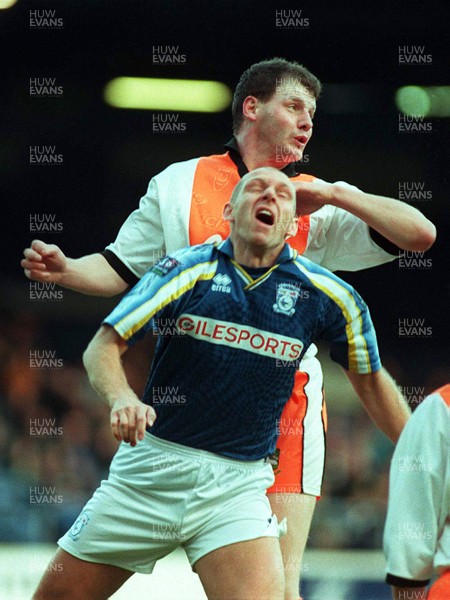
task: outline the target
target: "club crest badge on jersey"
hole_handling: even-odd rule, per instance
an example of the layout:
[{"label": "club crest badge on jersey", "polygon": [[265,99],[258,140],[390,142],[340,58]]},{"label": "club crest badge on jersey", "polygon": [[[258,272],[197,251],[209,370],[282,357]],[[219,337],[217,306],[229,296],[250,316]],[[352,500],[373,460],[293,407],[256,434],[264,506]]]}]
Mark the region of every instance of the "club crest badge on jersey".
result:
[{"label": "club crest badge on jersey", "polygon": [[287,315],[288,316],[292,316],[295,312],[295,305],[300,294],[300,289],[293,284],[285,283],[277,284],[276,295],[276,302],[273,306],[273,310],[278,313]]},{"label": "club crest badge on jersey", "polygon": [[215,191],[221,191],[229,182],[231,178],[232,173],[231,169],[224,168],[219,168],[213,182]]},{"label": "club crest badge on jersey", "polygon": [[153,267],[152,271],[157,274],[162,276],[166,275],[175,268],[181,264],[179,261],[174,258],[169,256],[162,257]]},{"label": "club crest badge on jersey", "polygon": [[79,538],[82,530],[88,523],[90,519],[88,515],[83,511],[78,517],[72,526],[68,533],[69,537],[74,541],[77,541]]}]

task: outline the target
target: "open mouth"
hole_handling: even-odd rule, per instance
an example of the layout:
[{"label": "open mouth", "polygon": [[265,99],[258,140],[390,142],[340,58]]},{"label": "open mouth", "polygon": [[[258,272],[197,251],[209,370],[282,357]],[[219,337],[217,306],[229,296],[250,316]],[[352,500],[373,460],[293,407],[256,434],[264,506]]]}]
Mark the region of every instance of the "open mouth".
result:
[{"label": "open mouth", "polygon": [[295,137],[295,141],[297,142],[297,146],[303,146],[307,143],[308,139],[308,138],[306,135],[303,135]]},{"label": "open mouth", "polygon": [[256,214],[256,218],[261,222],[269,226],[274,224],[275,219],[273,214],[267,209],[262,208],[258,210]]}]

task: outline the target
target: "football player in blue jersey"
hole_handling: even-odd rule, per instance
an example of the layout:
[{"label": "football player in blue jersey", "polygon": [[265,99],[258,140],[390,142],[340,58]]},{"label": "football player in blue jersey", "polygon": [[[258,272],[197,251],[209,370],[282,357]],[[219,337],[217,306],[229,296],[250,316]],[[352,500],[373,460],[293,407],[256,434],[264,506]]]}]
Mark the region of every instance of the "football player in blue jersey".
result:
[{"label": "football player in blue jersey", "polygon": [[[232,111],[234,137],[227,144],[225,154],[199,157],[172,164],[152,179],[138,209],[132,212],[121,228],[116,240],[102,252],[75,259],[67,258],[58,246],[36,240],[25,250],[22,264],[29,279],[56,283],[83,293],[108,296],[120,293],[133,284],[164,254],[170,254],[186,246],[226,239],[229,233],[228,223],[222,219],[223,208],[237,182],[250,170],[265,166],[274,166],[287,174],[296,187],[301,215],[297,234],[289,239],[289,245],[315,262],[333,271],[360,270],[395,260],[399,249],[410,251],[425,251],[435,240],[435,227],[416,208],[393,199],[366,193],[344,182],[328,183],[302,172],[298,163],[312,135],[316,104],[322,85],[310,71],[298,63],[275,58],[254,64],[242,74],[234,94]],[[275,482],[266,490],[273,509],[281,521],[285,516],[293,525],[280,542],[285,563],[285,600],[298,600],[301,561],[317,497],[320,496],[325,463],[326,412],[322,371],[316,356],[317,349],[312,344],[299,367],[292,394],[280,418],[280,433],[274,458]],[[293,302],[296,293],[281,286],[277,306]],[[300,424],[294,428],[288,425],[292,422]]]},{"label": "football player in blue jersey", "polygon": [[[284,240],[295,233],[295,188],[286,175],[274,168],[260,168],[243,177],[223,212],[232,229],[229,238],[217,246],[206,244],[181,250],[161,259],[124,298],[104,322],[86,350],[84,361],[91,383],[111,407],[111,425],[114,436],[122,442],[112,462],[108,481],[103,481],[68,532],[58,542],[60,546],[53,560],[59,569],[48,568],[33,599],[100,600],[113,594],[134,572],[151,573],[156,561],[182,545],[210,600],[282,600],[284,596],[283,564],[278,541],[279,530],[264,490],[273,482],[273,470],[266,458],[275,450],[277,420],[291,393],[298,364],[314,338],[329,340],[332,358],[342,366],[372,419],[391,440],[396,441],[410,414],[405,401],[380,363],[375,334],[367,307],[355,290],[325,269],[299,256]],[[121,364],[121,355],[161,319],[174,323],[173,331],[159,337],[142,402],[129,386]]]}]

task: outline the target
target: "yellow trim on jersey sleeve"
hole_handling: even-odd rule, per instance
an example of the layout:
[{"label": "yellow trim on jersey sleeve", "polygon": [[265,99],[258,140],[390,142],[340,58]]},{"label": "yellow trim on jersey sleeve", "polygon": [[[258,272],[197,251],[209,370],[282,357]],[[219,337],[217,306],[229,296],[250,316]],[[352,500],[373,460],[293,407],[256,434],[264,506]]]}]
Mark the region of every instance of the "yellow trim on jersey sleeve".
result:
[{"label": "yellow trim on jersey sleeve", "polygon": [[[194,287],[197,281],[212,279],[216,273],[218,260],[210,262],[199,263],[185,270],[161,287],[152,298],[146,301],[116,323],[114,327],[120,334],[123,339],[127,340],[138,331],[160,310],[172,302],[178,299],[185,293]],[[207,268],[205,271],[205,264]]]},{"label": "yellow trim on jersey sleeve", "polygon": [[307,276],[314,285],[334,301],[339,307],[344,315],[347,322],[346,329],[346,334],[350,347],[357,348],[355,338],[359,336],[362,340],[363,359],[358,359],[357,353],[353,354],[349,353],[349,370],[359,372],[370,373],[372,370],[369,352],[368,354],[366,340],[362,332],[363,328],[363,323],[360,310],[353,296],[346,288],[330,277],[324,274],[313,273],[307,269],[304,265],[295,260],[295,265]]}]

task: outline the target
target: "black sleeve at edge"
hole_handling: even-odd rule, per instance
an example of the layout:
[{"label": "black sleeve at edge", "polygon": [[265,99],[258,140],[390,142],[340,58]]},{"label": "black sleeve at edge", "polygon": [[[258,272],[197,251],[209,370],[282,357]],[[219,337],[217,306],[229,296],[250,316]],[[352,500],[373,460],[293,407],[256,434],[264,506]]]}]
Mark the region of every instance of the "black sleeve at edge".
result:
[{"label": "black sleeve at edge", "polygon": [[100,253],[107,261],[110,265],[126,283],[130,286],[134,286],[139,280],[139,278],[117,257],[114,253],[107,249],[106,249]]},{"label": "black sleeve at edge", "polygon": [[398,257],[400,248],[395,244],[391,242],[386,238],[378,232],[370,227],[369,226],[369,230],[372,241],[384,250],[390,254],[394,255]]},{"label": "black sleeve at edge", "polygon": [[402,587],[425,587],[429,584],[430,580],[429,579],[424,581],[414,580],[405,579],[388,573],[386,576],[386,583],[393,586]]}]

